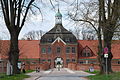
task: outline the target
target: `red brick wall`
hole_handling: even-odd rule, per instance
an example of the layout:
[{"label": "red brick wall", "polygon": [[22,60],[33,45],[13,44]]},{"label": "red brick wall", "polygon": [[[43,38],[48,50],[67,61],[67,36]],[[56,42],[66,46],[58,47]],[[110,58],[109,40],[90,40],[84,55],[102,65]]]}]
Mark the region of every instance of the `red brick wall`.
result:
[{"label": "red brick wall", "polygon": [[77,64],[75,63],[69,63],[68,66],[69,69],[73,70],[77,70]]},{"label": "red brick wall", "polygon": [[[42,48],[43,47],[47,49],[49,46],[52,48],[52,52],[50,53],[46,53],[44,54],[40,53],[40,58],[41,60],[45,59],[47,61],[49,59],[51,59],[51,63],[49,64],[51,64],[51,68],[54,68],[55,66],[55,60],[58,56],[59,57],[63,59],[63,67],[67,67],[66,59],[73,59],[77,60],[78,57],[77,52],[78,54],[77,49],[77,44],[73,44],[65,45],[63,42],[59,41],[61,42],[56,41],[55,43],[51,45],[52,44],[48,45],[50,44],[44,44],[42,45],[41,43],[40,47]],[[69,52],[71,53],[66,54],[66,47],[76,47],[76,53],[75,53]],[[56,53],[56,48],[58,47],[62,48],[61,49],[60,53]],[[70,51],[71,51],[71,50],[70,49]],[[42,62],[41,61],[41,63],[42,63]]]},{"label": "red brick wall", "polygon": [[28,70],[36,70],[36,67],[39,67],[41,71],[42,70],[46,70],[50,69],[50,65],[48,63],[45,63],[41,64],[35,64],[25,65],[25,69]]},{"label": "red brick wall", "polygon": [[[86,71],[84,70],[89,70],[89,66],[90,68],[91,64],[78,64],[77,66],[77,70],[81,70]],[[99,70],[100,69],[98,64],[94,64],[93,66],[95,70]]]}]

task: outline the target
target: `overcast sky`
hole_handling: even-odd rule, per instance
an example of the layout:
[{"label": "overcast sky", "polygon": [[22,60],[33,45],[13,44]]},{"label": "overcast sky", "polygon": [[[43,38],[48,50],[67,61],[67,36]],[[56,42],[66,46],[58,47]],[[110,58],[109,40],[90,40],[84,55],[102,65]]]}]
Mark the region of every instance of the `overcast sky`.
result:
[{"label": "overcast sky", "polygon": [[[20,33],[19,38],[19,39],[23,37],[24,34],[30,31],[35,30],[41,30],[45,31],[45,32],[50,30],[50,29],[54,27],[55,23],[55,15],[57,11],[58,7],[58,5],[57,7],[58,3],[56,2],[52,3],[55,5],[55,9],[52,9],[52,7],[49,3],[48,1],[50,0],[46,0],[46,3],[50,5],[46,5],[42,4],[43,5],[36,4],[38,5],[42,8],[41,9],[43,17],[42,19],[44,20],[42,22],[41,18],[41,14],[39,13],[36,15],[28,15],[28,17],[25,24]],[[69,29],[73,28],[73,24],[72,26],[73,23],[70,23],[70,22],[66,16],[67,12],[67,8],[68,8],[67,4],[64,2],[59,2],[59,4],[60,11],[63,17],[63,25],[66,29],[70,30]],[[10,39],[8,30],[7,29],[5,26],[4,22],[3,17],[0,17],[0,37],[2,37],[4,39]],[[72,1],[74,0],[69,0]]]},{"label": "overcast sky", "polygon": [[[61,0],[51,0],[53,1],[53,4],[55,8],[54,10],[53,7],[50,3],[50,0],[43,0],[43,3],[42,4],[38,2],[41,0],[35,0],[38,1],[36,5],[36,6],[40,7],[43,17],[42,18],[40,12],[38,12],[37,10],[36,15],[33,15],[31,14],[27,16],[27,19],[24,26],[21,31],[19,37],[20,40],[26,32],[27,34],[30,31],[37,30],[41,30],[46,32],[50,30],[50,29],[54,27],[55,23],[55,15],[58,9],[58,1],[59,1],[59,8],[62,15],[63,16],[62,21],[63,25],[67,30],[72,29],[77,25],[74,25],[74,22],[71,22],[67,15],[69,9],[73,8],[73,6],[70,7],[70,4],[74,3],[72,2],[77,3],[73,1],[76,1],[74,0],[64,0],[64,2]],[[5,39],[9,40],[10,39],[8,30],[7,29],[5,26],[3,18],[3,16],[0,16],[0,39],[2,36],[2,39],[6,40]],[[83,1],[90,1],[88,0],[82,0]],[[81,0],[77,0],[80,2]]]}]

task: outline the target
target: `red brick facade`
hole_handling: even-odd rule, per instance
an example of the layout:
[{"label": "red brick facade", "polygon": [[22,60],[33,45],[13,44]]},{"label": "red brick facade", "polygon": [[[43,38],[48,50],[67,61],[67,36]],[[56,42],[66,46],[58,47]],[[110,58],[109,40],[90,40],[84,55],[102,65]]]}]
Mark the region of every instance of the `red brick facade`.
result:
[{"label": "red brick facade", "polygon": [[[55,66],[55,59],[57,58],[61,58],[63,61],[63,67],[67,67],[67,64],[72,61],[75,63],[77,63],[78,59],[78,55],[77,52],[78,54],[77,48],[77,44],[71,44],[73,45],[69,44],[65,44],[61,41],[56,41],[55,43],[51,44],[44,44],[46,45],[42,44],[39,46],[41,47],[40,54],[40,62],[41,64],[45,62],[48,62],[49,63],[51,68],[54,68]],[[46,51],[45,52],[44,54],[42,51],[43,47]],[[72,48],[75,48],[75,50],[73,54]],[[49,52],[48,48],[51,48],[51,52]],[[66,52],[67,48],[69,48],[68,53]],[[58,53],[57,49],[60,48],[60,50]]]}]

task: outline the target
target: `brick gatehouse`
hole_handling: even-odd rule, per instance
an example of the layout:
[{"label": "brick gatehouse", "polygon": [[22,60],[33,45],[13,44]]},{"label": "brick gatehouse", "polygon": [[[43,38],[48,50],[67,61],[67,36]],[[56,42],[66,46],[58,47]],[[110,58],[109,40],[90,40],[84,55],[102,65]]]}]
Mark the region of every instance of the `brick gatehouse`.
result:
[{"label": "brick gatehouse", "polygon": [[[52,29],[42,36],[40,41],[38,40],[19,40],[19,48],[20,50],[19,63],[25,62],[25,68],[28,69],[34,69],[37,67],[39,67],[44,70],[57,67],[58,65],[61,67],[67,67],[71,69],[78,70],[85,70],[90,68],[88,67],[92,64],[94,64],[94,68],[97,69],[99,69],[99,64],[97,60],[97,53],[98,41],[96,40],[77,40],[75,36],[69,31],[63,27],[62,22],[62,15],[58,9],[58,11],[55,16],[55,25]],[[120,71],[120,40],[115,40],[113,41],[112,42],[112,50],[113,56],[112,63],[112,67],[114,71]],[[9,40],[0,40],[1,45],[0,58],[0,70],[2,69],[1,64],[6,70],[6,67],[7,57],[9,49]],[[4,64],[1,63],[4,62]]]}]

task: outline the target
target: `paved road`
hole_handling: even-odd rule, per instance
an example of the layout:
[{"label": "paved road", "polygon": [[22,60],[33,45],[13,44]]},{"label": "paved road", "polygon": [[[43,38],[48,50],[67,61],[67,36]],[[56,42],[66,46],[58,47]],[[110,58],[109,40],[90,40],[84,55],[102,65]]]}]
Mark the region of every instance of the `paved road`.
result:
[{"label": "paved road", "polygon": [[[51,70],[43,72],[42,74],[38,76],[35,80],[89,80],[83,77],[90,75],[92,75],[85,72],[79,71],[73,71],[66,68],[63,68],[59,71],[56,69]],[[30,79],[29,78],[29,80],[30,80]]]}]

